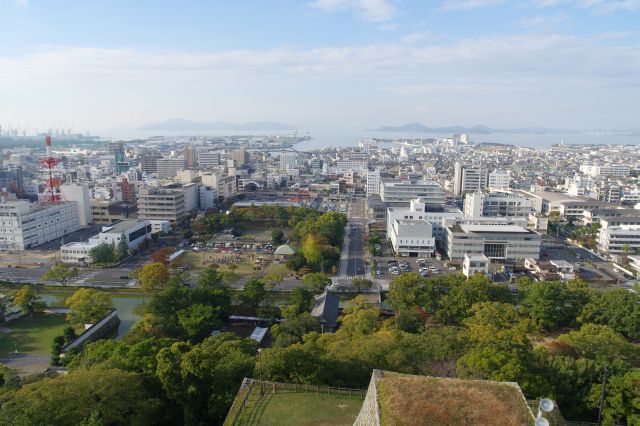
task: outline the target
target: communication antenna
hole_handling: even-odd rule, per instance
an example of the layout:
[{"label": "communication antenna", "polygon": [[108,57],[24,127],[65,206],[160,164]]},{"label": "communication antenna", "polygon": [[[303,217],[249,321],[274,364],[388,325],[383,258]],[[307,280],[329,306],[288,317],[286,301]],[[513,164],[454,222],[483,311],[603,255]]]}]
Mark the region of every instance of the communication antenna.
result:
[{"label": "communication antenna", "polygon": [[554,405],[553,401],[547,398],[542,398],[540,401],[537,415],[535,421],[535,426],[549,426],[549,421],[543,417],[543,412],[550,412],[554,409]]}]

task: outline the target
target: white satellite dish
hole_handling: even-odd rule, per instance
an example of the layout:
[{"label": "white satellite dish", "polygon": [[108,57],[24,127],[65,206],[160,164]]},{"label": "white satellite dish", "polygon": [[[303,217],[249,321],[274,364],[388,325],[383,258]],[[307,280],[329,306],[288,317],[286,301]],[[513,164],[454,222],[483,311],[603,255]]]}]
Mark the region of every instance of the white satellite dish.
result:
[{"label": "white satellite dish", "polygon": [[535,420],[535,426],[549,426],[549,422],[546,418],[542,417],[540,417]]},{"label": "white satellite dish", "polygon": [[554,405],[553,401],[547,398],[543,398],[540,402],[540,409],[545,412],[550,412],[554,409]]}]

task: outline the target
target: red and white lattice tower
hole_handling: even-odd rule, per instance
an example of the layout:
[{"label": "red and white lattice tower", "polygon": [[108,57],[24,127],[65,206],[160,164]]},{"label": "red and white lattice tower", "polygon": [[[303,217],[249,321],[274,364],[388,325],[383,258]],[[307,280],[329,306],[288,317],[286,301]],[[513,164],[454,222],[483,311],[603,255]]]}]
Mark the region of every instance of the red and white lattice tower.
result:
[{"label": "red and white lattice tower", "polygon": [[45,169],[45,172],[49,174],[45,181],[45,191],[41,200],[42,203],[55,203],[61,200],[61,195],[60,186],[61,182],[60,179],[53,176],[53,169],[59,164],[60,160],[53,158],[51,144],[51,137],[47,135],[45,139],[46,153],[46,157],[40,162]]}]

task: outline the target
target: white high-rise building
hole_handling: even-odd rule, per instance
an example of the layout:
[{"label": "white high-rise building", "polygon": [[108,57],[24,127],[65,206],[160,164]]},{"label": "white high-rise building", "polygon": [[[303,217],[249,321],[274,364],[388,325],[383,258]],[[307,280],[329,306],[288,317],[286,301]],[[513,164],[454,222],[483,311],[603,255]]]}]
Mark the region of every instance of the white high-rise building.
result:
[{"label": "white high-rise building", "polygon": [[488,174],[488,188],[495,190],[502,190],[509,189],[510,185],[510,171],[497,170]]},{"label": "white high-rise building", "polygon": [[380,194],[380,169],[375,169],[377,170],[367,172],[366,191],[366,195],[376,195]]},{"label": "white high-rise building", "polygon": [[289,172],[295,169],[298,169],[299,165],[298,158],[298,153],[284,152],[279,155],[279,169],[283,171]]},{"label": "white high-rise building", "polygon": [[67,201],[72,201],[77,203],[78,219],[80,226],[86,226],[93,222],[92,217],[89,190],[88,184],[81,183],[83,184],[72,183],[70,184],[64,184],[60,186],[60,188],[63,198]]},{"label": "white high-rise building", "polygon": [[474,168],[463,166],[460,162],[456,162],[454,166],[454,185],[453,189],[454,195],[459,196],[469,192],[481,191],[487,187],[488,179],[488,175],[487,171],[480,168]]},{"label": "white high-rise building", "polygon": [[528,198],[520,195],[507,192],[495,192],[489,193],[475,192],[466,194],[464,202],[464,214],[467,218],[490,217],[520,217],[527,218],[531,213],[535,212],[535,207],[536,201],[532,198]]}]

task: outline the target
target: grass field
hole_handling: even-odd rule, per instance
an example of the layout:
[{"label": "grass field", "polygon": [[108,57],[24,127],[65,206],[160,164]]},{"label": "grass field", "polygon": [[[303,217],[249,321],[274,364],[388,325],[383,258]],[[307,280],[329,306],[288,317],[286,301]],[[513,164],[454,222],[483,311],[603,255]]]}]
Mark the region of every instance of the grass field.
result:
[{"label": "grass field", "polygon": [[[185,263],[190,264],[194,270],[202,269],[212,263],[218,263],[220,271],[224,271],[229,270],[229,264],[223,263],[223,259],[238,259],[237,255],[232,253],[206,251],[208,252],[189,252],[182,256],[181,260]],[[241,276],[249,276],[255,274],[254,265],[255,260],[259,257],[263,257],[268,255],[254,255],[253,260],[250,254],[241,254],[239,260],[235,264],[237,267],[235,273]],[[282,268],[278,268],[277,271],[282,271]]]},{"label": "grass field", "polygon": [[[240,237],[240,240],[244,241],[267,242],[271,242],[272,238],[272,231],[275,229],[270,228],[266,229],[245,229]],[[285,240],[290,234],[292,229],[279,229],[283,232]]]},{"label": "grass field", "polygon": [[345,395],[306,393],[295,393],[287,392],[272,394],[267,391],[262,397],[259,393],[260,387],[255,386],[237,424],[241,425],[286,426],[331,426],[352,425],[360,410],[363,400],[359,397]]},{"label": "grass field", "polygon": [[55,315],[43,314],[31,318],[25,317],[0,325],[0,359],[12,355],[17,347],[18,353],[35,354],[49,354],[52,341],[55,336],[62,334],[62,331],[68,324],[65,319],[64,315]]},{"label": "grass field", "polygon": [[[514,426],[533,425],[534,420],[521,393],[513,387],[506,384],[493,382],[413,376],[396,373],[385,373],[379,384],[379,400],[382,416],[382,425],[429,425],[448,426],[496,424]],[[415,419],[421,419],[418,423]]]}]

